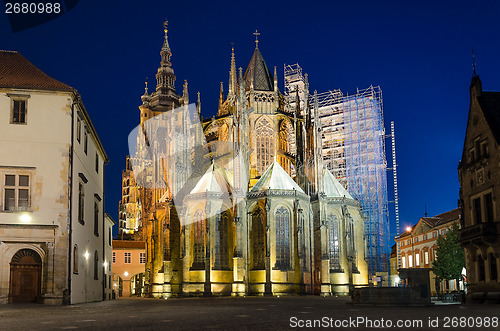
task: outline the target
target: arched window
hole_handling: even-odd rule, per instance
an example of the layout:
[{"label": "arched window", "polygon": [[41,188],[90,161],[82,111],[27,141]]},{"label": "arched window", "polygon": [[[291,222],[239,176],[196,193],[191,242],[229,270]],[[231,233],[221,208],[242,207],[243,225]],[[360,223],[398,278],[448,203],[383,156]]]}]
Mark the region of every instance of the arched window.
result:
[{"label": "arched window", "polygon": [[256,139],[257,161],[257,166],[258,172],[262,175],[272,162],[274,157],[274,135],[272,123],[266,118],[262,118],[256,125]]},{"label": "arched window", "polygon": [[338,222],[337,217],[332,214],[330,214],[328,218],[329,226],[329,246],[330,268],[331,271],[341,271],[340,258],[339,237]]},{"label": "arched window", "polygon": [[99,261],[98,254],[97,250],[95,250],[94,255],[94,279],[97,280],[98,280],[98,263]]},{"label": "arched window", "polygon": [[266,240],[266,234],[265,230],[266,224],[266,216],[261,208],[257,207],[257,209],[253,212],[252,217],[252,231],[251,238],[252,242],[253,264],[253,269],[260,270],[265,269]]},{"label": "arched window", "polygon": [[229,221],[229,216],[227,211],[217,215],[215,219],[216,230],[215,237],[215,253],[216,251],[215,260],[215,267],[225,269],[229,268],[229,262],[228,241],[229,235],[228,231]]},{"label": "arched window", "polygon": [[288,210],[284,207],[280,207],[276,212],[275,216],[276,222],[276,263],[275,267],[278,269],[285,270],[290,268],[290,247],[289,228],[290,214]]},{"label": "arched window", "polygon": [[205,256],[205,219],[203,211],[199,209],[195,213],[194,217],[193,230],[194,243],[193,248],[193,268],[204,268]]}]

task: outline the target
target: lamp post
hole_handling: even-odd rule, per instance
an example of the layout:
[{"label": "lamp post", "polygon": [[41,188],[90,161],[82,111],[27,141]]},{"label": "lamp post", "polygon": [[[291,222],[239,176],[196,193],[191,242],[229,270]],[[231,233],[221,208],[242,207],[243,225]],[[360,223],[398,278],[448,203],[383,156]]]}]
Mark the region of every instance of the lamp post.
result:
[{"label": "lamp post", "polygon": [[412,233],[412,229],[411,227],[407,227],[406,230],[410,233],[412,248],[412,267],[411,265],[412,269],[415,264],[414,247],[414,243]]}]

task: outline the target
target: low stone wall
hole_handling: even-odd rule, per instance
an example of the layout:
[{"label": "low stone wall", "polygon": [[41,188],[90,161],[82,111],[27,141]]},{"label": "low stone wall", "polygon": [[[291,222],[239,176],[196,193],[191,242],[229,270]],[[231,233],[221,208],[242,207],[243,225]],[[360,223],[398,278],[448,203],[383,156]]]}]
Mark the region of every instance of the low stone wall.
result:
[{"label": "low stone wall", "polygon": [[363,306],[428,306],[432,305],[430,296],[422,296],[422,290],[417,287],[366,287],[353,289],[351,296],[352,300],[351,304]]}]

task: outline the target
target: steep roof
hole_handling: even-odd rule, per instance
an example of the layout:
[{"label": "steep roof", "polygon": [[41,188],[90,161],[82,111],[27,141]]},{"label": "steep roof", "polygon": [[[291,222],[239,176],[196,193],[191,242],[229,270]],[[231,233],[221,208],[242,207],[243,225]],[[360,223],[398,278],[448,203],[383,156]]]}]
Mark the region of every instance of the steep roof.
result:
[{"label": "steep roof", "polygon": [[274,91],[274,81],[273,77],[264,60],[258,48],[256,48],[245,72],[244,77],[245,84],[246,88],[250,88],[251,83],[253,80],[253,86],[255,90],[268,91]]},{"label": "steep roof", "polygon": [[117,249],[121,248],[126,249],[131,249],[135,248],[136,249],[145,249],[145,242],[143,241],[120,240],[115,239],[114,238],[112,243],[113,249]]},{"label": "steep roof", "polygon": [[34,65],[23,56],[16,51],[8,51],[0,50],[0,87],[26,88],[33,89],[58,90],[69,91],[73,91],[73,88],[49,76]]},{"label": "steep roof", "polygon": [[210,192],[215,193],[225,193],[231,190],[228,182],[221,169],[217,167],[212,163],[212,164],[207,170],[190,193],[191,194]]},{"label": "steep roof", "polygon": [[251,192],[256,192],[260,190],[274,189],[283,190],[295,190],[304,193],[304,192],[300,187],[288,174],[275,160],[268,168],[254,186],[251,190]]},{"label": "steep roof", "polygon": [[325,193],[327,197],[344,197],[348,198],[353,199],[353,198],[348,192],[328,169],[323,169],[323,177],[324,193]]},{"label": "steep roof", "polygon": [[480,96],[478,96],[478,100],[481,106],[481,108],[488,124],[497,142],[500,143],[500,92],[482,92]]},{"label": "steep roof", "polygon": [[456,221],[460,218],[461,212],[459,208],[457,208],[450,211],[437,215],[433,217],[424,217],[420,218],[419,222],[411,227],[411,231],[409,232],[406,230],[398,236],[401,238],[407,236],[414,232],[420,221],[426,224],[431,228],[434,228],[451,222]]}]

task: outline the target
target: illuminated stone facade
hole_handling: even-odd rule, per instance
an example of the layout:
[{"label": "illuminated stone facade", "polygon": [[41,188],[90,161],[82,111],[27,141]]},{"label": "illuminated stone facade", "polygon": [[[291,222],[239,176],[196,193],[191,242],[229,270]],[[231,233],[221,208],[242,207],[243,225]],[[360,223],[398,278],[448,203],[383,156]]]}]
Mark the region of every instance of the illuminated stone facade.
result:
[{"label": "illuminated stone facade", "polygon": [[[140,107],[141,123],[137,130],[137,144],[130,158],[136,183],[138,219],[134,219],[146,242],[145,293],[154,297],[209,295],[275,295],[312,293],[324,295],[347,294],[352,287],[368,284],[361,207],[323,165],[321,139],[322,132],[317,103],[311,104],[297,93],[292,106],[279,91],[276,70],[271,74],[256,43],[256,47],[246,71],[237,70],[234,49],[231,56],[227,96],[221,86],[218,115],[208,120],[201,120],[201,105],[199,92],[195,107],[189,105],[188,84],[184,83],[182,97],[175,92],[175,77],[170,60],[172,55],[165,28],[165,37],[161,53],[161,65],[158,70],[156,90],[149,95],[147,88]],[[306,81],[307,96],[310,87]]]}]

